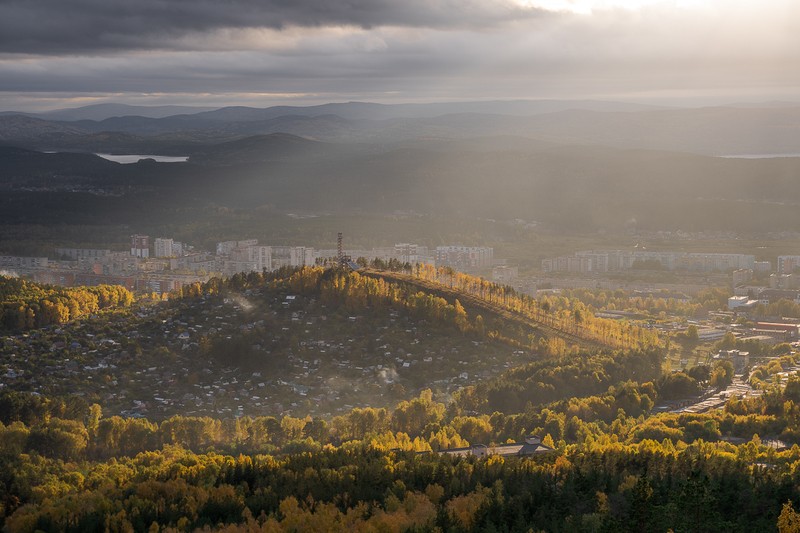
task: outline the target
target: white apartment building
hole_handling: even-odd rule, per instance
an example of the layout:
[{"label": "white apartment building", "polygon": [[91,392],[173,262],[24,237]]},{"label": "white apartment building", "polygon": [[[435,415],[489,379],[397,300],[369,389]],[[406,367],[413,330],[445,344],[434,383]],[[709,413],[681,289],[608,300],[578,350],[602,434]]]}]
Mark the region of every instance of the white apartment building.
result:
[{"label": "white apartment building", "polygon": [[170,238],[156,238],[154,242],[154,256],[158,258],[168,257],[172,257],[174,255],[173,252],[174,240]]},{"label": "white apartment building", "polygon": [[435,261],[437,266],[448,266],[456,268],[487,268],[492,266],[493,262],[493,248],[487,247],[475,247],[457,246],[440,246],[435,249]]},{"label": "white apartment building", "polygon": [[272,269],[272,252],[270,246],[251,246],[247,248],[247,254],[248,260],[254,264],[255,270],[260,272],[265,270],[270,272]]},{"label": "white apartment building", "polygon": [[610,250],[612,251],[585,251],[577,252],[572,256],[564,256],[542,260],[542,269],[546,272],[573,272],[584,273],[601,272],[599,273],[629,270],[641,265],[657,263],[666,270],[720,271],[746,269],[753,270],[755,263],[755,256],[745,254],[697,253],[653,251],[640,250],[632,251]]},{"label": "white apartment building", "polygon": [[786,255],[777,257],[777,270],[778,274],[790,274],[796,269],[800,266],[800,256],[796,255]]},{"label": "white apartment building", "polygon": [[49,261],[47,257],[33,257],[11,256],[0,256],[0,268],[44,268],[48,267]]},{"label": "white apartment building", "polygon": [[246,248],[252,246],[256,246],[258,243],[257,239],[247,239],[249,240],[230,241],[226,241],[217,243],[216,248],[216,255],[230,255],[235,249],[240,248]]}]

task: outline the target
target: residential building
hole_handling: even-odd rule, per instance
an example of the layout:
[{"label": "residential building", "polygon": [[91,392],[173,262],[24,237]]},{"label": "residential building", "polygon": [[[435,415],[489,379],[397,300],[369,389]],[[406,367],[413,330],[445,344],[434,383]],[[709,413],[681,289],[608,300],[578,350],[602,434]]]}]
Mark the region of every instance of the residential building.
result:
[{"label": "residential building", "polygon": [[493,265],[493,248],[487,247],[471,247],[455,245],[456,246],[440,246],[436,248],[434,257],[436,266],[447,266],[459,269],[471,269],[488,268]]},{"label": "residential building", "polygon": [[703,342],[709,342],[718,340],[722,339],[725,335],[726,331],[724,330],[713,328],[699,328],[698,331],[698,339]]},{"label": "residential building", "polygon": [[238,273],[244,273],[256,271],[256,263],[252,261],[246,260],[225,259],[222,263],[222,273],[227,276],[231,276]]},{"label": "residential building", "polygon": [[518,277],[518,267],[516,266],[499,265],[492,268],[492,280],[496,282],[506,284],[510,283]]},{"label": "residential building", "polygon": [[130,255],[138,258],[147,258],[150,256],[149,249],[149,236],[145,235],[134,234],[131,237]]},{"label": "residential building", "polygon": [[56,256],[60,259],[67,259],[77,261],[84,259],[94,259],[108,255],[111,251],[107,249],[96,249],[74,248],[56,248],[55,250]]},{"label": "residential building", "polygon": [[173,252],[174,240],[170,238],[156,238],[154,242],[154,256],[158,258],[171,257],[175,254]]},{"label": "residential building", "polygon": [[757,296],[760,304],[767,305],[774,303],[784,299],[792,301],[796,303],[800,303],[800,291],[796,290],[775,289],[771,288],[769,289],[765,289],[759,292]]},{"label": "residential building", "polygon": [[212,254],[205,252],[181,256],[170,259],[170,269],[174,271],[185,271],[192,272],[199,275],[203,275],[214,272],[221,272],[221,262]]},{"label": "residential building", "polygon": [[796,269],[800,268],[800,255],[786,255],[782,256],[778,256],[777,261],[777,274],[789,274],[793,273]]},{"label": "residential building", "polygon": [[272,268],[277,269],[284,266],[294,267],[308,265],[313,265],[315,261],[314,249],[305,247],[277,246],[271,246],[272,264]]},{"label": "residential building", "polygon": [[757,322],[754,331],[763,332],[780,332],[786,335],[785,336],[786,340],[793,340],[797,339],[800,333],[800,324],[795,323],[771,322]]},{"label": "residential building", "polygon": [[538,436],[533,435],[525,438],[524,442],[504,444],[489,446],[482,444],[473,444],[468,447],[443,450],[439,453],[443,455],[485,457],[493,455],[506,456],[525,456],[538,455],[555,451],[550,447],[543,444]]},{"label": "residential building", "polygon": [[11,256],[0,256],[0,268],[4,269],[7,268],[21,269],[38,268],[47,268],[49,264],[49,261],[47,257],[33,257]]},{"label": "residential building", "polygon": [[788,290],[800,288],[800,277],[796,274],[780,274],[772,273],[769,278],[769,287],[773,289],[781,289]]},{"label": "residential building", "polygon": [[758,301],[751,299],[745,295],[740,296],[733,296],[728,298],[727,306],[729,310],[743,310],[748,309],[752,307],[758,303]]},{"label": "residential building", "polygon": [[733,364],[735,373],[740,373],[750,366],[750,361],[749,352],[737,350],[720,350],[718,354],[713,358],[719,360],[728,360]]},{"label": "residential building", "polygon": [[216,245],[216,254],[226,256],[231,254],[234,249],[241,248],[246,248],[250,246],[256,246],[259,242],[255,239],[249,239],[247,240],[231,241],[227,241],[221,242]]},{"label": "residential building", "polygon": [[569,256],[565,256],[543,260],[542,269],[547,272],[600,273],[622,271],[639,268],[651,268],[655,267],[668,270],[723,271],[734,269],[753,269],[755,264],[755,256],[745,254],[691,253],[637,250],[628,251],[613,250],[609,251],[581,251]]},{"label": "residential building", "polygon": [[185,253],[185,248],[184,244],[178,241],[173,241],[172,248],[172,256],[175,257],[180,257],[184,255]]},{"label": "residential building", "polygon": [[247,248],[247,259],[254,263],[254,270],[261,272],[262,271],[272,271],[272,254],[270,246],[251,246]]},{"label": "residential building", "polygon": [[753,268],[754,272],[759,273],[767,273],[772,271],[772,266],[770,261],[755,261]]},{"label": "residential building", "polygon": [[[89,270],[95,274],[112,275],[126,275],[135,273],[139,270],[140,256],[129,254],[122,252],[113,252],[90,262]],[[79,266],[83,263],[79,261]]]},{"label": "residential building", "polygon": [[430,254],[428,247],[409,243],[400,243],[394,245],[394,257],[401,263],[417,264],[418,263],[432,263],[436,260]]}]

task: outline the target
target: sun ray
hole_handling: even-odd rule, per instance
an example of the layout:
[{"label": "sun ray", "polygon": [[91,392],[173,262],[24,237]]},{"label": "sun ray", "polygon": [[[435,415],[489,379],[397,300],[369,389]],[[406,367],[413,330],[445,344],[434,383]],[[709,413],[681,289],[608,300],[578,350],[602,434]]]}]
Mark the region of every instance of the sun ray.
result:
[{"label": "sun ray", "polygon": [[564,11],[579,14],[590,14],[594,11],[610,9],[624,9],[633,11],[648,7],[659,6],[673,7],[679,9],[701,8],[709,5],[714,0],[517,0],[519,4],[529,7],[535,7],[555,11]]}]

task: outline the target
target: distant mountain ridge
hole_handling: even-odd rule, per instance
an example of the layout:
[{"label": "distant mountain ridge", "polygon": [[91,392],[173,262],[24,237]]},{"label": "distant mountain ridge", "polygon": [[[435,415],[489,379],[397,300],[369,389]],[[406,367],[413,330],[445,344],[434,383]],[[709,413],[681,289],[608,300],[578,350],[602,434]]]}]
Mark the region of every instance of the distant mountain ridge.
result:
[{"label": "distant mountain ridge", "polygon": [[7,142],[22,141],[26,142],[31,140],[52,138],[53,136],[82,135],[89,133],[89,131],[74,125],[45,120],[24,115],[9,115],[7,116],[0,116],[0,141]]},{"label": "distant mountain ridge", "polygon": [[230,107],[210,111],[157,118],[138,116],[111,117],[102,120],[54,121],[20,115],[0,115],[0,142],[48,151],[57,150],[175,155],[192,155],[208,146],[252,136],[282,133],[330,143],[392,143],[419,140],[457,140],[495,137],[523,137],[542,142],[570,145],[592,145],[631,149],[651,149],[714,155],[799,153],[800,149],[800,105],[778,107],[773,102],[763,106],[715,107],[688,109],[658,108],[608,102],[577,101],[517,101],[426,104],[381,104],[354,102],[302,107],[281,106],[268,108]]},{"label": "distant mountain ridge", "polygon": [[170,105],[156,106],[142,106],[112,103],[104,103],[72,108],[61,109],[37,113],[8,111],[0,112],[0,115],[19,114],[50,120],[63,121],[92,120],[100,121],[110,117],[129,116],[138,116],[152,118],[161,118],[174,115],[198,113],[215,109],[211,107]]},{"label": "distant mountain ridge", "polygon": [[301,157],[313,157],[331,152],[332,146],[323,143],[284,133],[275,133],[264,135],[257,135],[208,147],[190,158],[191,163],[220,166],[255,163],[289,159]]},{"label": "distant mountain ridge", "polygon": [[661,107],[608,101],[578,100],[511,100],[509,101],[490,101],[390,104],[362,102],[331,103],[312,106],[275,106],[261,109],[249,107],[226,107],[213,111],[196,114],[200,117],[215,120],[235,120],[239,121],[266,120],[286,115],[314,116],[325,115],[336,115],[348,120],[377,120],[399,118],[420,118],[459,113],[499,114],[516,115],[534,115],[570,109],[583,109],[601,111],[637,111],[659,109]]},{"label": "distant mountain ridge", "polygon": [[200,120],[244,121],[265,120],[285,115],[315,116],[320,115],[338,115],[347,119],[377,119],[406,117],[410,118],[462,112],[509,114],[537,114],[575,108],[603,111],[631,111],[664,108],[660,106],[596,100],[496,100],[487,101],[397,104],[385,104],[366,102],[354,102],[330,103],[307,106],[272,106],[264,108],[241,106],[207,107],[174,105],[148,106],[108,103],[38,113],[30,112],[2,111],[0,115],[19,114],[48,120],[65,121],[91,120],[100,121],[116,117],[164,118],[179,115],[194,115]]}]

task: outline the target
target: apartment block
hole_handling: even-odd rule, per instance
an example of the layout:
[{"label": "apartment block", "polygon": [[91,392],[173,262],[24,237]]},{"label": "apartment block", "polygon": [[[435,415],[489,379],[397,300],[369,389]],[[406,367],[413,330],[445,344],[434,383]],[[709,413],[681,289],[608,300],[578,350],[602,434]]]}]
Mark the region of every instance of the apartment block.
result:
[{"label": "apartment block", "polygon": [[55,253],[57,257],[69,260],[78,261],[82,259],[93,259],[105,256],[111,253],[111,251],[107,249],[96,249],[74,248],[56,248]]},{"label": "apartment block", "polygon": [[777,259],[777,274],[790,274],[796,269],[800,267],[800,256],[796,255],[787,255],[783,256],[779,256]]},{"label": "apartment block", "polygon": [[154,242],[154,256],[158,258],[168,257],[172,257],[174,255],[173,252],[174,240],[170,238],[156,238]]},{"label": "apartment block", "polygon": [[134,234],[131,237],[130,255],[138,258],[147,258],[150,256],[149,247],[149,236],[145,235]]},{"label": "apartment block", "polygon": [[49,266],[49,261],[47,257],[33,257],[11,256],[0,256],[0,268],[13,268],[18,269],[41,268],[45,268]]},{"label": "apartment block", "polygon": [[459,269],[464,269],[487,268],[492,266],[493,262],[493,248],[487,247],[475,247],[457,246],[440,246],[436,248],[434,254],[435,262],[437,266],[447,266]]},{"label": "apartment block", "polygon": [[547,272],[604,273],[657,266],[665,270],[720,271],[747,269],[752,271],[755,265],[754,255],[737,254],[665,252],[640,250],[630,251],[612,250],[610,251],[580,251],[571,256],[565,256],[543,260],[542,269]]}]

